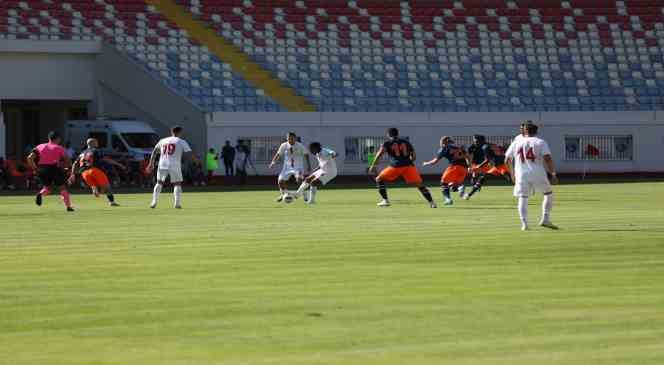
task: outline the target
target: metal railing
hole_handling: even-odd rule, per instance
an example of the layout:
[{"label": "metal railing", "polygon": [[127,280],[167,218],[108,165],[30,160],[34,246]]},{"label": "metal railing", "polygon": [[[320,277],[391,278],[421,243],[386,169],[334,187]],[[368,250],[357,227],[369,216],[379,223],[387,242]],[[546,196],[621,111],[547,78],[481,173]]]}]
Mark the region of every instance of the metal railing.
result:
[{"label": "metal railing", "polygon": [[578,160],[583,161],[585,160],[590,161],[596,160],[603,161],[628,161],[633,160],[633,137],[630,135],[576,135],[572,136],[565,136],[565,150],[564,154],[565,160],[572,161]]}]

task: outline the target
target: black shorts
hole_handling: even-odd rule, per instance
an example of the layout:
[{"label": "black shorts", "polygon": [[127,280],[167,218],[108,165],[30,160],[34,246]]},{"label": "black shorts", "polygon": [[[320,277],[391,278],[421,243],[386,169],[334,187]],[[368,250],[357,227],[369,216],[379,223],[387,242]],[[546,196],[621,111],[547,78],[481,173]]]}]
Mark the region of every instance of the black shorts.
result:
[{"label": "black shorts", "polygon": [[65,185],[65,174],[64,170],[59,167],[55,165],[42,165],[38,167],[37,175],[42,186],[60,186]]}]

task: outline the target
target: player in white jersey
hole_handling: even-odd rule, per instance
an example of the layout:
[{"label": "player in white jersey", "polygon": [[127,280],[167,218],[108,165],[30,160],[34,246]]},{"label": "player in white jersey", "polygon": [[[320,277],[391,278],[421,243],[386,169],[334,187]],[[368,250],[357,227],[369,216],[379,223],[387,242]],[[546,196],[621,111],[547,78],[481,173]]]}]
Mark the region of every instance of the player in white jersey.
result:
[{"label": "player in white jersey", "polygon": [[174,206],[177,210],[181,208],[180,202],[182,190],[182,183],[183,179],[181,165],[183,154],[192,152],[192,150],[188,143],[181,137],[183,128],[178,126],[171,129],[171,136],[160,140],[154,148],[151,155],[149,164],[147,168],[147,173],[152,173],[154,166],[156,155],[160,153],[157,172],[157,181],[153,191],[153,198],[150,207],[154,209],[157,205],[160,193],[168,176],[172,184],[174,185]]},{"label": "player in white jersey", "polygon": [[553,204],[553,194],[547,173],[551,174],[553,184],[558,182],[550,149],[547,142],[537,137],[538,127],[531,123],[525,127],[526,135],[512,143],[506,153],[507,163],[510,169],[510,173],[515,184],[514,191],[514,196],[518,198],[518,209],[523,231],[528,229],[528,202],[529,196],[536,192],[544,195],[542,210],[542,217],[539,224],[545,228],[558,229],[551,223],[550,216]]},{"label": "player in white jersey", "polygon": [[315,198],[318,188],[328,183],[336,177],[338,172],[337,171],[336,161],[337,153],[331,149],[325,148],[318,142],[314,142],[309,145],[309,152],[316,157],[318,161],[318,168],[310,175],[306,178],[294,195],[296,199],[303,195],[306,191],[310,192],[309,197],[306,201],[307,204],[311,204],[315,203]]},{"label": "player in white jersey", "polygon": [[278,186],[280,191],[280,195],[276,202],[281,202],[288,191],[288,182],[293,176],[298,184],[303,181],[305,174],[305,160],[307,165],[307,170],[309,170],[311,165],[306,147],[301,143],[297,141],[297,137],[295,133],[289,132],[287,136],[287,141],[280,145],[269,166],[271,168],[276,165],[279,158],[283,158],[283,162],[282,169],[278,177]]}]

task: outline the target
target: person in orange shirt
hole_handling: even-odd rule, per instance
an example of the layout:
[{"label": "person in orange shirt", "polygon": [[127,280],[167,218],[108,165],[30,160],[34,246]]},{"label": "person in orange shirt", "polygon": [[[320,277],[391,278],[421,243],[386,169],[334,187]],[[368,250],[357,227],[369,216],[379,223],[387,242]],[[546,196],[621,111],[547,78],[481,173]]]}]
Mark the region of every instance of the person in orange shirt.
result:
[{"label": "person in orange shirt", "polygon": [[437,207],[433,199],[429,190],[424,185],[419,172],[414,164],[416,157],[415,150],[408,140],[399,138],[399,132],[397,128],[389,128],[387,133],[389,140],[382,145],[369,169],[370,174],[374,172],[376,163],[380,161],[381,157],[386,153],[390,159],[390,165],[382,171],[375,179],[379,193],[382,199],[377,205],[380,207],[386,207],[391,205],[388,198],[385,182],[392,182],[402,177],[407,184],[415,185],[429,204],[432,209]]},{"label": "person in orange shirt", "polygon": [[444,171],[441,178],[441,187],[444,198],[444,205],[452,205],[453,201],[450,194],[450,190],[456,188],[462,187],[468,173],[470,162],[470,158],[464,149],[460,146],[456,145],[450,136],[443,136],[440,141],[440,148],[435,158],[422,164],[425,166],[434,165],[444,158],[448,159],[449,165]]},{"label": "person in orange shirt", "polygon": [[86,142],[88,148],[82,152],[72,165],[71,174],[68,181],[70,185],[74,183],[76,179],[76,173],[79,172],[83,180],[91,189],[95,197],[99,197],[100,193],[105,193],[109,202],[109,206],[120,206],[115,201],[114,195],[111,189],[110,182],[105,171],[111,164],[122,169],[126,169],[123,165],[109,158],[105,158],[101,152],[97,149],[98,143],[96,139],[90,137]]}]

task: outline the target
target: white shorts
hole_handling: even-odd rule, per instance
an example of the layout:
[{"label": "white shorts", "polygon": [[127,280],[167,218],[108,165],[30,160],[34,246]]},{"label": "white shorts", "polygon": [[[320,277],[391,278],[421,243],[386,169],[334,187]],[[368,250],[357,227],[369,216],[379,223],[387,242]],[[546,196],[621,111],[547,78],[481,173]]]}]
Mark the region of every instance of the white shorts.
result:
[{"label": "white shorts", "polygon": [[337,172],[336,170],[330,171],[324,171],[319,169],[312,174],[315,178],[315,179],[319,181],[324,185],[325,185],[332,180],[337,176]]},{"label": "white shorts", "polygon": [[304,170],[301,168],[295,168],[289,167],[287,168],[283,168],[281,172],[278,177],[278,181],[287,181],[289,180],[291,176],[293,176],[298,180],[302,179],[304,176]]},{"label": "white shorts", "polygon": [[175,169],[158,169],[157,174],[157,181],[163,182],[167,179],[166,178],[170,176],[170,182],[173,183],[181,183],[183,180],[181,169],[177,168]]},{"label": "white shorts", "polygon": [[517,178],[514,188],[514,196],[519,197],[523,196],[527,197],[536,193],[548,194],[552,191],[550,183],[546,176],[535,176],[531,177]]}]

